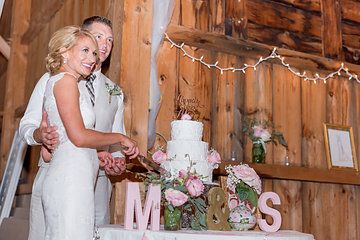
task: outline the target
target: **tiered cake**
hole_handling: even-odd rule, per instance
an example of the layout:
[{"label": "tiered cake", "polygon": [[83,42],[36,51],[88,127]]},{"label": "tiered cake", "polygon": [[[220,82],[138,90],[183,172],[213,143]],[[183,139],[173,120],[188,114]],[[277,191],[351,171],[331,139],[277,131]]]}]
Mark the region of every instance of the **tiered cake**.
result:
[{"label": "tiered cake", "polygon": [[167,142],[167,155],[169,159],[162,164],[162,167],[171,173],[172,178],[177,177],[180,170],[190,170],[191,172],[195,172],[202,177],[204,182],[211,183],[212,179],[213,165],[207,161],[208,149],[208,143],[203,141],[202,142],[203,126],[201,122],[189,120],[176,120],[171,122],[171,140]]}]

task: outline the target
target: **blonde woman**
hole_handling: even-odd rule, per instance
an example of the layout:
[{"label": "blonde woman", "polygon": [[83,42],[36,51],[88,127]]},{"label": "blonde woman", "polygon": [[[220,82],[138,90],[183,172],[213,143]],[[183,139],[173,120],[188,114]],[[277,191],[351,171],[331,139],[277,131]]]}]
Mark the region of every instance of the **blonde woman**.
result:
[{"label": "blonde woman", "polygon": [[131,157],[137,156],[139,152],[136,142],[120,133],[104,133],[93,130],[95,119],[92,105],[88,97],[79,93],[78,86],[78,81],[89,75],[94,68],[98,59],[98,45],[90,32],[75,26],[67,26],[54,33],[49,43],[49,51],[47,59],[47,68],[51,75],[46,86],[44,98],[44,109],[47,113],[49,125],[58,126],[59,144],[52,152],[42,151],[43,158],[48,160],[51,158],[50,165],[44,180],[42,199],[45,215],[45,240],[91,240],[93,236],[94,222],[94,187],[99,165],[97,154],[95,149],[100,147],[118,143],[123,147],[125,154]]}]

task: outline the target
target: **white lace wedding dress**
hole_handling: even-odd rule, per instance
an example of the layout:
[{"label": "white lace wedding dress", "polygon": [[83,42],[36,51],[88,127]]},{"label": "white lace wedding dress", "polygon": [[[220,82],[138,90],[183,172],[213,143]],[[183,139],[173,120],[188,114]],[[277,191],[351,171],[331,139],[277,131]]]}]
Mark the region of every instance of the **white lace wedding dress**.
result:
[{"label": "white lace wedding dress", "polygon": [[[56,102],[53,93],[54,84],[63,77],[64,73],[60,73],[50,78],[47,84],[44,97],[44,108],[48,115],[49,123],[58,127],[59,139],[59,144],[53,154],[47,174],[44,181],[42,198],[45,214],[46,240],[90,240],[93,238],[94,226],[94,186],[98,169],[98,161],[95,149],[77,148],[68,138],[65,129],[58,112]],[[80,94],[80,106],[81,112],[86,128],[93,128],[95,120],[95,115],[89,102],[88,97]]]}]

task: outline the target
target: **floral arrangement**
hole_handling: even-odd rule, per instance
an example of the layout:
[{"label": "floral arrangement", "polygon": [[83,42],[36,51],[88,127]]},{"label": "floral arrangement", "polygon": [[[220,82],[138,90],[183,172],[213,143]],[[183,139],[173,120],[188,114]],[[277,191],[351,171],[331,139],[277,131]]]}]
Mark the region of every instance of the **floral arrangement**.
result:
[{"label": "floral arrangement", "polygon": [[243,126],[242,131],[250,138],[253,143],[258,142],[260,142],[263,146],[265,150],[265,143],[272,142],[275,144],[279,144],[278,143],[282,145],[286,148],[288,147],[287,143],[283,135],[284,134],[279,131],[275,130],[271,121],[261,121],[254,118],[245,118],[243,122]]},{"label": "floral arrangement", "polygon": [[155,173],[149,173],[145,180],[145,185],[154,184],[160,184],[162,191],[162,205],[168,209],[172,212],[176,209],[180,209],[183,213],[187,212],[189,216],[193,216],[190,220],[189,224],[190,228],[196,230],[200,230],[207,229],[205,217],[206,206],[206,202],[203,194],[205,190],[204,184],[199,176],[189,171],[181,170],[178,174],[174,179],[167,179],[162,175]]},{"label": "floral arrangement", "polygon": [[[172,211],[177,208],[181,208],[184,216],[188,216],[188,223],[182,224],[194,230],[198,230],[207,229],[205,213],[206,209],[205,187],[202,176],[197,174],[195,168],[194,170],[192,161],[190,161],[190,166],[185,170],[180,170],[176,175],[169,178],[169,176],[165,174],[151,173],[147,174],[145,181],[145,185],[152,184],[160,184],[162,187],[162,205]],[[221,161],[220,155],[216,150],[212,149],[208,153],[207,160],[214,168],[218,166]],[[152,154],[152,158],[154,162],[160,165],[169,159],[166,153],[160,149]]]},{"label": "floral arrangement", "polygon": [[256,209],[258,200],[258,195],[261,194],[261,181],[254,169],[250,167],[246,164],[241,164],[243,165],[239,165],[231,166],[231,165],[224,167],[228,175],[227,182],[227,187],[230,193],[229,208],[232,209],[238,206],[240,201],[245,202],[245,203],[249,209]]}]

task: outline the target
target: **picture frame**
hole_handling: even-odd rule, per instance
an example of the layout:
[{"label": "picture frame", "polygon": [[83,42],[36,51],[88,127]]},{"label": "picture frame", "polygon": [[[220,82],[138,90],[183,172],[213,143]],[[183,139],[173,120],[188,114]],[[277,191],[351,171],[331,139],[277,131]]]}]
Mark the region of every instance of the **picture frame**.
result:
[{"label": "picture frame", "polygon": [[353,130],[351,126],[347,126],[332,124],[324,123],[324,134],[325,146],[328,169],[342,169],[353,170],[358,171],[358,165],[355,148]]}]

